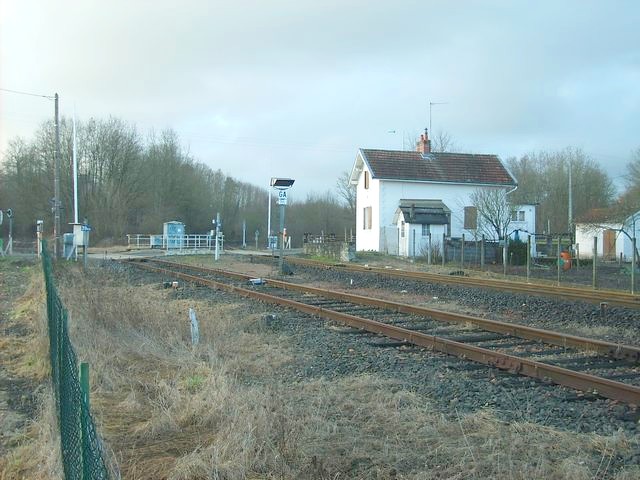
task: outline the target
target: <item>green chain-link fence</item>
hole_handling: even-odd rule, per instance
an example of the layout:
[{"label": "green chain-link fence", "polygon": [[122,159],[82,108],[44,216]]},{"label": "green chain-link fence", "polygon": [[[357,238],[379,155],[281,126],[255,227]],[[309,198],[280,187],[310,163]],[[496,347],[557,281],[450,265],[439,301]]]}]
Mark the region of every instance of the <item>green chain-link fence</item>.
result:
[{"label": "green chain-link fence", "polygon": [[54,283],[51,259],[45,242],[43,242],[42,259],[47,295],[47,310],[53,385],[58,412],[63,466],[66,480],[92,480],[109,479],[109,473],[104,460],[104,453],[89,409],[88,398],[83,394],[80,383],[77,358],[68,335],[67,312],[58,294]]}]

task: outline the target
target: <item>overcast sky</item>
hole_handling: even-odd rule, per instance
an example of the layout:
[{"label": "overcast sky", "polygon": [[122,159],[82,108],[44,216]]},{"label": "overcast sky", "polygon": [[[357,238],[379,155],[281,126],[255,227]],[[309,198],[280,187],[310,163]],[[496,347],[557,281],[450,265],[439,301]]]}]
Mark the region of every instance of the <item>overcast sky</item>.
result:
[{"label": "overcast sky", "polygon": [[[402,149],[404,135],[418,133],[429,125],[429,102],[448,102],[432,107],[432,131],[447,131],[461,151],[498,154],[504,159],[534,151],[580,146],[619,182],[632,150],[640,146],[640,1],[460,1],[456,2],[327,0],[309,1],[82,0],[0,0],[0,87],[43,94],[60,93],[61,114],[72,115],[74,104],[79,118],[115,116],[136,124],[140,130],[174,128],[194,158],[244,181],[266,186],[271,176],[289,176],[297,179],[291,196],[332,189],[340,172],[351,168],[358,148]],[[0,152],[5,150],[8,139],[18,135],[29,138],[41,122],[53,114],[53,101],[0,92]]]}]

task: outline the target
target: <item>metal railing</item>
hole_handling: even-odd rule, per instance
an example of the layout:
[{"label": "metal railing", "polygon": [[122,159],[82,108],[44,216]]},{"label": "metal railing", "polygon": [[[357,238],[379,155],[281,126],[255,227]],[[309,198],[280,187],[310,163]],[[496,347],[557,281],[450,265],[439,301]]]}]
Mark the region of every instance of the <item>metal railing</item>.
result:
[{"label": "metal railing", "polygon": [[[164,235],[160,234],[156,235],[127,234],[127,247],[130,249],[160,249],[169,251],[172,250],[200,250],[202,249],[211,250],[215,249],[215,235]],[[224,235],[219,236],[219,250],[224,250]]]}]

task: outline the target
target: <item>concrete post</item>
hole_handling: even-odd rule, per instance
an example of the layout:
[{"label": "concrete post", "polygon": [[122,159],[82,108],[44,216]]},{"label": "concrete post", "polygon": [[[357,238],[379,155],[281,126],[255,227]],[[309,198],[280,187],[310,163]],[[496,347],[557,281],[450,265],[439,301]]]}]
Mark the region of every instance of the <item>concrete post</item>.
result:
[{"label": "concrete post", "polygon": [[597,288],[597,255],[598,251],[597,244],[597,237],[594,236],[593,253],[593,262],[592,283],[592,288],[595,289]]}]

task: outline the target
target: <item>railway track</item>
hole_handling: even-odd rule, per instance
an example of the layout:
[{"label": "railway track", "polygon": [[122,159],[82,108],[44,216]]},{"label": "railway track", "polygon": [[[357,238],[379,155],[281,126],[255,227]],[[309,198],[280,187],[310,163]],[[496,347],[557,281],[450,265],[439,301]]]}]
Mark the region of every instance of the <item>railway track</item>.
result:
[{"label": "railway track", "polygon": [[335,269],[342,271],[356,272],[374,274],[397,278],[453,285],[459,285],[533,295],[544,296],[595,303],[607,303],[636,309],[640,308],[640,296],[625,292],[610,290],[597,290],[584,288],[561,286],[538,283],[528,283],[511,280],[487,279],[422,272],[340,263],[327,263],[314,260],[294,257],[285,257],[289,264],[306,266],[314,268]]},{"label": "railway track", "polygon": [[313,315],[342,323],[360,330],[385,336],[398,342],[416,345],[515,373],[562,385],[634,405],[640,405],[640,348],[569,335],[518,325],[340,292],[322,289],[271,279],[260,285],[252,285],[250,276],[234,272],[187,265],[158,259],[127,262],[137,267],[197,284],[233,292],[243,296],[295,309]]}]

